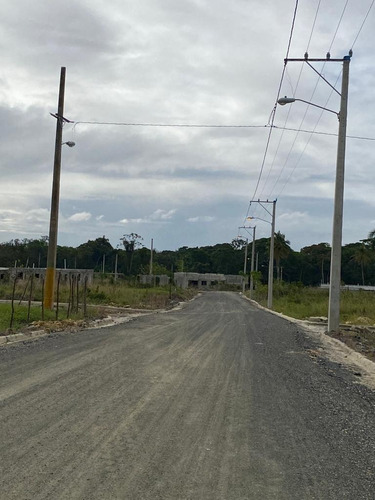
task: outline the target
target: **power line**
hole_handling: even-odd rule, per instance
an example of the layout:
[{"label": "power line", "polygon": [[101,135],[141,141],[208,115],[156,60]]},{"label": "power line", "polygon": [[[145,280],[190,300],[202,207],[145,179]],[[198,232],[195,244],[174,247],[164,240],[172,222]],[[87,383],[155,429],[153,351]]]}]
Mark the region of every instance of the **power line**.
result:
[{"label": "power line", "polygon": [[308,52],[310,45],[312,37],[315,27],[316,22],[320,7],[321,1],[322,0],[319,0],[315,15],[313,22],[312,28],[308,42],[306,50],[306,52]]},{"label": "power line", "polygon": [[[78,124],[101,125],[128,126],[143,127],[165,127],[180,128],[178,127],[187,128],[256,128],[263,129],[272,128],[280,130],[308,133],[318,135],[335,136],[336,138],[338,134],[328,132],[289,127],[285,126],[273,125],[269,123],[264,125],[240,124],[183,124],[173,123],[169,124],[153,123],[141,123],[119,122],[93,122],[79,121],[70,123],[74,123],[73,130]],[[347,135],[347,138],[362,140],[375,141],[375,138],[362,136]]]},{"label": "power line", "polygon": [[[275,152],[273,158],[270,168],[269,168],[267,177],[264,186],[260,195],[262,197],[264,192],[266,188],[270,177],[275,164],[276,159],[282,142],[284,133],[282,133],[279,139],[279,141]],[[319,11],[321,0],[319,0],[316,10],[308,42],[306,49],[307,54],[311,41],[312,37],[315,27],[317,18]],[[299,86],[302,75],[304,68],[304,64],[300,65],[300,69],[295,88],[293,90],[293,85],[289,76],[289,82],[292,89],[292,95],[296,95],[297,90]],[[284,122],[285,127],[292,111],[292,107],[289,107],[288,110],[287,115]],[[283,170],[291,152],[294,144],[297,138],[298,133],[293,144],[286,160],[284,164]],[[289,74],[286,65],[286,75],[288,78]],[[282,172],[278,175],[281,176]]]},{"label": "power line", "polygon": [[239,124],[228,125],[224,124],[185,124],[173,123],[169,124],[161,123],[147,123],[125,122],[110,122],[88,121],[76,121],[74,127],[81,124],[92,125],[99,125],[122,126],[147,127],[160,127],[183,128],[266,128],[268,125],[261,125]]},{"label": "power line", "polygon": [[[304,122],[308,112],[309,106],[308,106],[305,111],[298,129],[296,129],[297,134],[293,141],[288,154],[282,168],[280,173],[272,189],[272,192],[275,188],[284,170],[289,159],[298,137],[301,128]],[[329,47],[328,52],[330,52],[337,35],[340,26],[346,10],[349,0],[346,0],[346,2],[341,13],[338,23]],[[317,80],[315,86],[311,95],[309,101],[312,101],[320,81],[320,74],[318,74]],[[293,173],[299,162],[311,139],[311,136],[310,136],[301,154],[297,163],[293,168],[292,173]],[[320,5],[319,1],[313,25],[312,31],[314,30],[316,20]],[[312,133],[314,133],[315,129],[319,122],[321,118],[322,114],[320,114]],[[285,186],[289,181],[291,176],[290,174],[285,184],[283,185],[282,190],[286,187]],[[326,64],[326,62],[324,62],[321,69],[321,73],[323,71]],[[309,40],[308,45],[309,47],[312,37],[312,33],[311,34]],[[285,124],[287,123],[290,113],[288,113]],[[328,98],[327,101],[327,104],[331,96],[332,92]]]},{"label": "power line", "polygon": [[347,7],[348,3],[349,0],[346,0],[346,2],[345,4],[339,20],[337,27],[330,45],[328,51],[329,52],[331,51],[333,44],[337,34],[343,18],[345,11]]},{"label": "power line", "polygon": [[[285,74],[286,68],[286,62],[284,64],[278,89],[275,104],[271,113],[270,130],[267,138],[265,151],[263,157],[261,166],[258,178],[252,199],[251,199],[248,206],[247,213],[244,220],[246,220],[247,216],[248,216],[252,200],[254,200],[259,187],[260,182],[263,172],[266,159],[268,152],[269,147],[276,113],[277,106],[277,102],[279,98]],[[296,18],[299,0],[296,0],[290,33],[288,43],[286,54],[286,60],[288,58],[292,40]]]},{"label": "power line", "polygon": [[366,21],[373,6],[375,2],[375,0],[372,0],[372,1],[368,10],[361,25],[357,34],[352,44],[352,50],[361,32]]},{"label": "power line", "polygon": [[[281,126],[273,125],[273,128],[282,130],[299,132],[312,134],[319,135],[332,136],[337,137],[338,135],[337,133],[323,132],[324,131],[307,130],[298,128],[286,127]],[[347,135],[346,137],[351,139],[364,140],[371,141],[375,141],[375,138],[361,136]]]}]

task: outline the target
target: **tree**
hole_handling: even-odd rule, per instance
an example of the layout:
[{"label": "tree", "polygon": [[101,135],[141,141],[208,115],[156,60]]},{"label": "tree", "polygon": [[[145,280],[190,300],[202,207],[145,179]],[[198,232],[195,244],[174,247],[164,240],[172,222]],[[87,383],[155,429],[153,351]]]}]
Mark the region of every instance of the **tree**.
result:
[{"label": "tree", "polygon": [[[322,283],[328,282],[328,270],[325,263],[330,261],[331,249],[329,243],[319,243],[301,248],[301,254],[302,260],[301,264],[303,268],[305,278],[304,282],[308,285],[317,285],[319,282]],[[320,279],[318,278],[320,273]]]},{"label": "tree", "polygon": [[141,247],[144,245],[140,242],[144,239],[136,233],[131,233],[129,234],[125,234],[120,240],[124,247],[126,254],[127,266],[127,274],[131,275],[134,252],[136,249]]},{"label": "tree", "polygon": [[356,249],[352,257],[352,259],[355,263],[359,264],[361,269],[362,285],[365,285],[365,278],[364,269],[366,265],[370,262],[372,257],[370,253],[369,248],[364,244],[361,245],[361,246]]},{"label": "tree", "polygon": [[101,270],[101,264],[103,261],[103,256],[110,256],[113,252],[113,248],[108,239],[104,236],[94,240],[90,240],[85,243],[80,245],[77,249],[77,267],[82,268],[88,268]]},{"label": "tree", "polygon": [[274,257],[276,262],[277,274],[277,280],[280,281],[280,263],[281,259],[286,258],[291,251],[290,245],[290,241],[285,239],[285,235],[278,231],[274,237]]}]

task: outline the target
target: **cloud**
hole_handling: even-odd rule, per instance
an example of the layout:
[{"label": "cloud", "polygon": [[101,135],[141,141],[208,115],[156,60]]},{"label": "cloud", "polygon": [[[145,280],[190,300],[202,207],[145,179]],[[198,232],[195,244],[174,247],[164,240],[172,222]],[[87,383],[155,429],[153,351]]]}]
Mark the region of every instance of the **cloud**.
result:
[{"label": "cloud", "polygon": [[82,222],[90,220],[92,216],[91,213],[85,212],[79,212],[81,213],[76,213],[69,217],[68,220],[68,221],[77,222]]},{"label": "cloud", "polygon": [[132,223],[135,224],[151,224],[156,222],[159,223],[165,223],[171,220],[176,212],[176,209],[166,210],[158,209],[150,215],[144,217],[127,219],[128,218],[121,219],[119,223],[126,224]]},{"label": "cloud", "polygon": [[211,222],[215,220],[215,217],[211,216],[197,216],[195,217],[191,217],[186,220],[189,222],[194,222],[192,223],[199,222]]},{"label": "cloud", "polygon": [[[337,119],[332,113],[323,113],[300,102],[276,110],[275,123],[263,165],[269,129],[265,127],[274,104],[283,66],[294,2],[231,1],[217,0],[214,7],[208,0],[145,0],[137,2],[112,1],[110,10],[102,0],[77,0],[68,6],[61,0],[41,0],[35,5],[27,0],[21,0],[2,6],[2,36],[8,42],[0,47],[2,70],[0,90],[0,240],[48,233],[56,123],[49,113],[56,112],[61,65],[67,67],[64,115],[72,120],[132,124],[212,124],[218,127],[171,127],[75,123],[65,125],[63,140],[76,142],[76,148],[62,148],[59,237],[62,244],[79,244],[81,238],[93,239],[104,234],[117,242],[123,226],[148,238],[154,237],[160,248],[231,241],[242,223],[257,185],[256,199],[278,199],[276,227],[295,245],[329,240],[332,228],[331,216],[334,190],[337,137],[281,129],[285,127],[337,134]],[[302,57],[308,44],[310,57],[324,57],[330,45],[332,58],[343,56],[354,41],[368,8],[364,3],[349,3],[335,35],[343,3],[333,0],[316,16],[315,2],[305,2],[299,6],[289,57]],[[362,239],[372,227],[374,170],[375,153],[372,142],[347,138],[344,241]],[[350,71],[348,122],[348,135],[375,137],[373,90],[375,82],[375,70],[371,60],[374,16],[371,12],[357,39]],[[291,95],[337,110],[339,98],[307,65],[289,61],[281,89],[282,95]],[[316,64],[318,70],[339,88],[341,63]],[[257,224],[257,234],[269,234],[269,228]],[[220,125],[255,125],[261,128],[220,127]],[[308,38],[314,21],[313,37]]]}]

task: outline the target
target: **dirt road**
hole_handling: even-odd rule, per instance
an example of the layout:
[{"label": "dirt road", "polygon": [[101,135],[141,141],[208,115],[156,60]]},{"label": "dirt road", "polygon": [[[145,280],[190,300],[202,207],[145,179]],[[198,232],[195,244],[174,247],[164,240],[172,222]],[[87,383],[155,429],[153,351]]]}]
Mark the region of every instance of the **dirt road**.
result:
[{"label": "dirt road", "polygon": [[359,383],[360,378],[344,367],[320,357],[317,344],[298,326],[256,308],[238,294],[210,291],[179,310],[141,317],[129,323],[100,330],[90,330],[73,334],[58,334],[31,343],[0,348],[0,498],[5,500],[78,499],[153,499],[236,500],[375,499],[375,393]]}]

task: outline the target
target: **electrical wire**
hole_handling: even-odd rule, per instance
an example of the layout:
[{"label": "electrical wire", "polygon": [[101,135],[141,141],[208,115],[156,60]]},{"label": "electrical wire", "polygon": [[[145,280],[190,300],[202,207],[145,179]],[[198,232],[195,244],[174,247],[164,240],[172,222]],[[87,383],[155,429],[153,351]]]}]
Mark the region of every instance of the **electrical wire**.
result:
[{"label": "electrical wire", "polygon": [[[281,126],[273,125],[273,128],[282,130],[299,132],[312,134],[319,135],[331,136],[338,137],[338,133],[333,133],[320,131],[312,130],[307,130],[298,128],[286,127]],[[364,140],[371,141],[375,141],[375,138],[362,136],[346,135],[346,138],[349,139]]]},{"label": "electrical wire", "polygon": [[[260,195],[261,198],[267,186],[269,180],[276,161],[281,144],[283,140],[283,132],[279,139],[279,140],[270,168],[269,168],[267,177]],[[305,65],[301,63],[299,73],[296,85],[294,89],[286,66],[286,74],[288,78],[288,81],[291,87],[293,96],[296,95],[300,82]],[[316,10],[308,42],[306,48],[306,53],[308,53],[313,33],[314,33],[316,23],[318,14],[320,8],[321,0],[319,0]],[[279,127],[286,131],[285,127],[289,119],[289,117],[292,111],[292,107],[289,107],[286,118],[285,117],[284,127]]]},{"label": "electrical wire", "polygon": [[[259,128],[263,129],[272,128],[279,130],[291,131],[305,133],[320,135],[333,136],[337,137],[338,134],[328,132],[289,127],[277,125],[268,123],[264,125],[236,124],[230,125],[220,124],[222,125],[214,124],[165,124],[137,123],[115,122],[86,122],[80,121],[75,123],[72,128],[72,133],[75,133],[75,126],[81,124],[104,125],[117,125],[141,127],[169,127],[180,128],[178,127],[187,128]],[[346,137],[352,139],[375,141],[375,138],[362,136],[347,135]]]},{"label": "electrical wire", "polygon": [[[266,181],[264,184],[261,196],[266,189],[269,180],[283,139],[283,132],[280,137],[267,177]],[[321,0],[319,0],[316,10],[308,42],[306,48],[306,53],[308,53],[313,33],[315,29],[316,22],[320,7]],[[298,132],[291,146],[288,154],[284,162],[284,164],[279,174],[278,179],[280,178],[284,170],[298,137]],[[303,70],[305,66],[304,64],[301,64],[298,78],[295,90],[292,95],[295,95],[299,86]],[[292,107],[289,107],[286,118],[284,124],[284,128],[289,120],[290,115],[292,111]],[[318,79],[313,92],[310,98],[310,102],[312,100],[319,82],[319,77]],[[307,114],[309,107],[307,107],[304,115],[301,122],[300,127],[301,128]]]},{"label": "electrical wire", "polygon": [[361,32],[368,17],[373,6],[375,2],[375,0],[372,0],[372,1],[368,10],[361,25],[357,34],[352,44],[352,48],[351,46],[352,50]]},{"label": "electrical wire", "polygon": [[[303,116],[299,127],[296,131],[297,133],[294,139],[290,148],[287,156],[280,173],[272,189],[271,193],[272,193],[284,170],[294,147],[300,131],[307,115],[308,110],[310,106],[308,106]],[[328,52],[330,52],[337,35],[340,26],[348,4],[349,0],[346,0],[346,2],[341,13],[338,23],[329,47]],[[315,86],[311,95],[309,101],[313,100],[315,93],[320,82],[320,77],[318,76]],[[320,5],[320,1],[317,8],[316,14],[313,25],[315,28],[315,23],[318,12]],[[311,135],[308,139],[303,151],[305,151],[311,139]],[[325,68],[326,62],[324,62],[320,71],[321,74]],[[314,131],[319,122],[321,118],[321,114],[313,130]],[[311,34],[309,39],[308,46],[309,46],[311,42],[312,34]],[[327,101],[328,102],[331,96],[332,91]],[[292,171],[293,173],[297,165],[293,169]],[[291,176],[289,176],[287,182],[288,182]],[[282,189],[282,191],[285,187],[285,183]],[[288,120],[289,114],[288,112],[287,118]],[[301,158],[300,154],[300,158],[297,164],[298,164]],[[336,85],[338,78],[335,84]]]},{"label": "electrical wire", "polygon": [[[301,160],[312,138],[313,133],[312,132],[299,156],[298,160],[296,161],[295,165],[283,186],[280,192],[279,196],[280,196],[291,177]],[[292,149],[293,149],[296,140],[300,132],[302,124],[305,119],[309,107],[307,107],[303,118],[300,126],[286,160],[284,163],[282,170],[271,191],[272,193],[281,177],[282,173],[284,170]],[[341,71],[337,78],[335,83],[332,87],[331,91],[323,107],[326,108],[333,93],[335,87],[341,75]],[[313,132],[315,131],[323,115],[325,110],[323,108],[319,116],[317,121],[313,129]],[[313,96],[315,92],[318,85],[319,81],[318,81],[314,89],[312,96]]]},{"label": "electrical wire", "polygon": [[320,8],[321,0],[319,0],[318,4],[314,18],[312,27],[310,35],[306,49],[306,52],[308,52],[315,27],[316,22],[317,18]]},{"label": "electrical wire", "polygon": [[[275,104],[271,113],[270,128],[266,143],[265,151],[263,157],[259,174],[253,196],[249,203],[246,215],[244,219],[245,222],[248,216],[251,204],[251,201],[254,200],[259,187],[260,181],[261,180],[267,156],[271,138],[273,129],[273,125],[275,118],[277,106],[277,102],[279,98],[282,86],[284,79],[286,68],[286,62],[284,64],[278,89]],[[298,7],[299,0],[296,0],[292,21],[285,59],[287,59],[289,55],[294,30]]]},{"label": "electrical wire", "polygon": [[98,125],[121,126],[148,127],[160,127],[183,128],[264,128],[268,125],[261,125],[239,124],[228,125],[222,124],[182,124],[174,123],[170,124],[160,123],[149,123],[115,122],[110,122],[88,121],[76,121],[74,127],[81,124],[92,125]]},{"label": "electrical wire", "polygon": [[340,26],[345,12],[348,4],[349,0],[346,0],[346,2],[345,4],[339,20],[337,27],[330,45],[328,51],[329,52],[331,51],[333,44],[338,32]]}]

